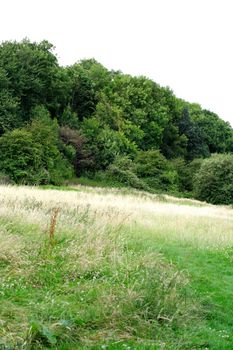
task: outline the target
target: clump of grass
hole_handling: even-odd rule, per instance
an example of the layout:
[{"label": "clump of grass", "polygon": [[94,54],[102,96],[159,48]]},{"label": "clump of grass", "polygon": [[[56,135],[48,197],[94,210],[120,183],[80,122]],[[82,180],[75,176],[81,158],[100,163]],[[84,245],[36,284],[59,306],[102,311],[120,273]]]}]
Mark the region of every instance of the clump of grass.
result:
[{"label": "clump of grass", "polygon": [[19,237],[15,236],[16,235],[9,234],[4,230],[0,232],[0,266],[2,267],[6,267],[9,265],[14,267],[21,266],[19,265],[23,263],[23,258],[20,252],[22,248],[22,243]]}]

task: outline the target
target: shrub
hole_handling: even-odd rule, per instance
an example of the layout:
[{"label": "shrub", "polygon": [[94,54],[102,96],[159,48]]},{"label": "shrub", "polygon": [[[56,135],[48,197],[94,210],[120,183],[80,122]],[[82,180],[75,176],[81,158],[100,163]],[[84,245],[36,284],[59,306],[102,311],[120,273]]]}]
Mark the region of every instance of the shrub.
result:
[{"label": "shrub", "polygon": [[9,176],[15,183],[34,184],[44,184],[48,183],[57,184],[61,184],[63,180],[72,177],[73,173],[72,168],[67,159],[64,158],[59,150],[59,146],[58,129],[56,121],[51,120],[48,113],[44,107],[38,107],[33,110],[35,117],[30,125],[23,129],[16,129],[11,132],[5,133],[0,139],[0,171]]},{"label": "shrub", "polygon": [[176,191],[178,188],[178,177],[177,173],[173,168],[168,160],[161,154],[159,150],[148,150],[150,151],[140,152],[139,153],[136,159],[135,171],[139,178],[141,179],[150,187],[157,190],[170,191]]},{"label": "shrub", "polygon": [[75,130],[68,127],[61,127],[59,130],[59,135],[62,142],[61,148],[64,155],[74,167],[75,173],[78,177],[85,171],[93,168],[94,162],[93,156],[86,146],[86,140],[85,136],[80,133],[80,131]]},{"label": "shrub", "polygon": [[138,189],[149,190],[149,188],[144,181],[137,176],[134,172],[134,165],[132,161],[129,157],[125,156],[120,157],[119,155],[115,160],[108,168],[106,171],[106,174],[109,179],[117,181],[119,183]]},{"label": "shrub", "polygon": [[27,130],[30,131],[33,136],[34,142],[40,144],[42,149],[42,165],[48,175],[46,182],[58,185],[62,183],[64,179],[72,178],[73,174],[73,169],[71,165],[68,160],[61,154],[60,150],[59,129],[58,125],[56,120],[52,120],[49,113],[45,107],[41,106],[37,106],[32,110],[33,119],[30,125],[27,126]]},{"label": "shrub", "polygon": [[197,173],[195,177],[194,186],[195,196],[197,199],[204,200],[213,204],[233,204],[233,154],[214,154],[211,158],[204,160],[199,171]]},{"label": "shrub", "polygon": [[178,159],[174,159],[170,162],[174,170],[177,172],[178,176],[178,188],[180,192],[191,192],[193,191],[193,187],[194,177],[197,172],[200,168],[203,161],[203,159],[201,158],[194,159],[193,161],[187,163],[184,159],[180,158],[176,158]]},{"label": "shrub", "polygon": [[10,176],[11,179],[17,183],[36,183],[40,182],[41,171],[42,161],[42,148],[40,144],[34,142],[32,134],[30,132],[23,130],[16,130],[3,135],[0,139],[0,171],[5,173],[6,175]]},{"label": "shrub", "polygon": [[194,182],[195,176],[200,169],[202,164],[204,160],[203,158],[197,158],[186,164],[186,176],[183,180],[183,184],[186,190],[192,192],[194,188]]},{"label": "shrub", "polygon": [[168,165],[168,163],[165,157],[161,154],[159,150],[150,150],[143,152],[139,152],[137,157],[136,160],[136,171],[139,176],[144,178],[149,177],[155,177],[160,175],[163,171],[167,169]]},{"label": "shrub", "polygon": [[119,131],[114,131],[107,126],[102,125],[99,120],[93,117],[89,119],[84,119],[81,130],[87,141],[85,145],[85,148],[91,155],[94,161],[92,166],[92,170],[105,170],[108,166],[114,162],[115,158],[119,155],[128,155],[132,157],[136,155],[137,149],[136,144],[128,139],[123,132]]}]

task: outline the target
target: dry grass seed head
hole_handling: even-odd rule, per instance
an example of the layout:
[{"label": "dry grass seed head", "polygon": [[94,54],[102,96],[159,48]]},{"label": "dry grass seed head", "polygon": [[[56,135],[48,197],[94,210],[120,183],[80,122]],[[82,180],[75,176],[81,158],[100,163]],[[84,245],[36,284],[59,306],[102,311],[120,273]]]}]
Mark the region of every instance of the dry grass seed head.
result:
[{"label": "dry grass seed head", "polygon": [[4,264],[9,264],[14,266],[18,266],[23,264],[25,262],[25,258],[22,253],[22,250],[24,245],[21,238],[17,236],[8,234],[4,231],[0,231],[0,262]]}]

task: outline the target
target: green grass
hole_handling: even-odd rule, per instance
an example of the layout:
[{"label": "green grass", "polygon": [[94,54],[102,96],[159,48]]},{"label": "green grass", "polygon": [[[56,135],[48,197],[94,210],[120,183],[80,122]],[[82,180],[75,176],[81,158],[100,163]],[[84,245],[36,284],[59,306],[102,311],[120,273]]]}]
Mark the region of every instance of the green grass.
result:
[{"label": "green grass", "polygon": [[[67,193],[68,202],[77,196],[80,201],[78,207],[73,204],[68,207],[60,204],[61,210],[55,233],[55,241],[49,241],[48,235],[51,216],[56,203],[60,203],[63,194],[59,191],[50,189],[44,192],[45,200],[40,199],[41,191],[33,189],[20,193],[20,189],[6,189],[2,188],[2,209],[0,219],[0,350],[28,349],[143,349],[190,350],[199,349],[228,350],[233,349],[233,251],[230,241],[221,246],[215,244],[218,238],[210,223],[220,228],[224,219],[211,218],[179,217],[177,222],[172,215],[170,224],[160,213],[160,217],[148,212],[148,216],[152,221],[148,224],[145,216],[139,217],[139,213],[128,222],[127,206],[123,213],[108,206],[107,197],[110,193],[103,190],[100,202],[106,197],[106,207],[98,211],[83,202],[86,195],[91,199],[95,191],[85,192],[79,191]],[[154,201],[153,197],[137,196],[135,192],[131,198],[132,203]],[[116,202],[129,199],[123,190],[122,197],[113,193]],[[201,235],[211,229],[210,240],[203,241]],[[178,209],[186,208],[185,201],[178,204],[173,200]],[[201,211],[199,204],[194,202],[190,212],[196,208]],[[227,229],[232,226],[230,221],[225,222]],[[195,231],[201,230],[193,241]],[[161,206],[168,204],[161,198]]]},{"label": "green grass", "polygon": [[[220,249],[200,248],[187,242],[177,241],[166,239],[158,235],[155,240],[154,234],[149,231],[143,233],[143,243],[141,240],[140,245],[144,245],[144,249],[149,248],[160,253],[178,269],[187,275],[189,279],[189,283],[186,290],[186,295],[197,300],[201,309],[201,319],[203,335],[199,334],[193,336],[193,340],[196,337],[203,340],[203,343],[199,348],[218,350],[228,350],[233,349],[233,287],[233,249],[231,246]],[[135,235],[141,237],[141,231]]]},{"label": "green grass", "polygon": [[233,267],[231,262],[226,255],[226,251],[205,251],[207,250],[198,251],[186,246],[181,247],[167,246],[161,248],[161,252],[175,263],[179,269],[186,269],[189,274],[191,283],[189,288],[194,291],[199,301],[203,307],[203,310],[206,321],[211,330],[213,337],[209,342],[211,349],[233,349],[233,335],[232,331],[233,327]]},{"label": "green grass", "polygon": [[[148,339],[149,348],[156,348],[155,338],[162,328],[157,319],[159,314],[162,322],[167,323],[166,319],[162,319],[163,314],[167,319],[174,317],[174,328],[177,322],[187,322],[179,315],[175,316],[177,309],[185,307],[177,294],[175,282],[182,288],[182,279],[176,279],[173,267],[165,262],[159,255],[150,253],[150,256],[145,256],[145,252],[137,252],[124,246],[117,246],[117,261],[108,261],[110,252],[105,252],[106,256],[98,263],[91,261],[85,263],[73,261],[77,251],[71,251],[74,240],[64,235],[58,238],[52,246],[46,239],[41,241],[32,237],[32,226],[3,219],[0,224],[5,230],[5,235],[19,237],[22,244],[20,252],[15,256],[9,253],[1,258],[1,284],[0,288],[1,304],[0,318],[2,327],[1,333],[2,349],[24,348],[29,349],[57,348],[73,348],[77,346],[85,348],[94,348],[101,345],[108,348],[122,347],[140,344],[146,349],[146,339],[144,347],[144,338]],[[169,288],[161,288],[160,283],[169,284]],[[39,234],[39,227],[33,226],[35,234]],[[108,250],[112,248],[109,243],[102,248]],[[90,250],[89,254],[96,258],[96,252]],[[167,325],[168,333],[173,333],[172,327]],[[84,242],[79,242],[84,248],[86,244],[84,236]],[[127,341],[119,341],[122,337],[131,340]],[[161,304],[157,300],[152,298],[157,295]],[[166,335],[161,332],[161,339]],[[89,347],[83,343],[90,343]],[[112,342],[117,344],[108,345]]]}]

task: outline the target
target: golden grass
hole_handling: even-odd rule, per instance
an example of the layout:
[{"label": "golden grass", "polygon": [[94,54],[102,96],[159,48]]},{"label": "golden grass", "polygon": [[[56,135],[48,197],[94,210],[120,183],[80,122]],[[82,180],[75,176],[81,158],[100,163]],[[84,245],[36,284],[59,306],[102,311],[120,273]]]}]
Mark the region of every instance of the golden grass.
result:
[{"label": "golden grass", "polygon": [[12,217],[39,225],[45,231],[49,229],[48,227],[53,210],[57,207],[61,208],[58,221],[58,229],[71,230],[75,233],[81,232],[86,226],[85,219],[86,214],[86,221],[95,221],[96,225],[95,232],[101,232],[101,229],[107,225],[116,226],[124,222],[125,225],[138,225],[142,227],[150,228],[152,234],[163,235],[169,239],[173,238],[192,241],[195,244],[215,246],[225,246],[233,243],[233,211],[231,207],[216,206],[205,204],[200,205],[199,201],[186,200],[188,205],[184,205],[184,200],[170,198],[170,202],[161,201],[156,195],[143,195],[135,193],[131,194],[123,194],[118,190],[94,189],[96,190],[81,188],[77,191],[41,190],[37,188],[29,187],[0,186],[1,201],[0,212],[0,216],[8,217]]},{"label": "golden grass", "polygon": [[[0,261],[10,264],[15,271],[22,266],[22,288],[26,285],[40,290],[50,282],[50,277],[55,279],[55,272],[60,271],[64,280],[59,288],[58,296],[51,293],[51,298],[57,298],[56,305],[66,314],[71,306],[68,301],[64,307],[59,297],[60,293],[73,293],[74,289],[78,299],[83,292],[87,300],[82,309],[82,299],[79,307],[80,317],[87,312],[87,304],[90,308],[90,313],[96,308],[96,321],[100,329],[92,335],[96,339],[104,334],[109,337],[115,332],[118,338],[126,339],[134,336],[135,329],[140,329],[144,335],[153,317],[159,322],[172,323],[174,319],[185,324],[195,310],[196,304],[181,298],[180,291],[188,282],[185,275],[176,271],[158,252],[137,249],[133,234],[139,231],[141,235],[140,239],[145,240],[142,230],[165,240],[186,241],[198,246],[222,248],[233,244],[233,210],[229,207],[213,206],[195,201],[172,198],[165,199],[155,195],[136,192],[130,194],[120,190],[92,189],[80,188],[76,191],[43,190],[32,187],[0,186],[0,219],[2,220],[0,236]],[[58,241],[65,237],[64,244],[54,245],[48,252],[43,245],[53,234]],[[23,335],[28,325],[24,325],[25,314],[16,322]],[[41,312],[52,313],[54,307],[44,299],[44,310],[41,305]],[[15,225],[13,232],[7,221],[26,224],[25,231],[21,237],[23,226]],[[21,333],[18,329],[14,332],[13,325],[8,334],[0,334],[7,342],[10,334]],[[0,325],[6,318],[7,307],[0,314]],[[89,301],[89,292],[96,290],[96,297],[92,296],[93,308]],[[7,273],[1,283],[9,283]],[[27,265],[27,252],[30,257],[31,267]],[[82,282],[82,287],[71,283],[76,281]],[[86,342],[92,341],[89,333]],[[12,305],[12,314],[17,313]],[[130,243],[136,246],[130,250]],[[60,208],[59,213],[53,208]],[[122,329],[117,328],[122,324]]]},{"label": "golden grass", "polygon": [[9,235],[3,230],[1,231],[0,232],[0,263],[3,264],[9,264],[17,266],[18,265],[22,263],[22,259],[21,252],[23,245],[19,237],[17,237],[14,235]]}]

